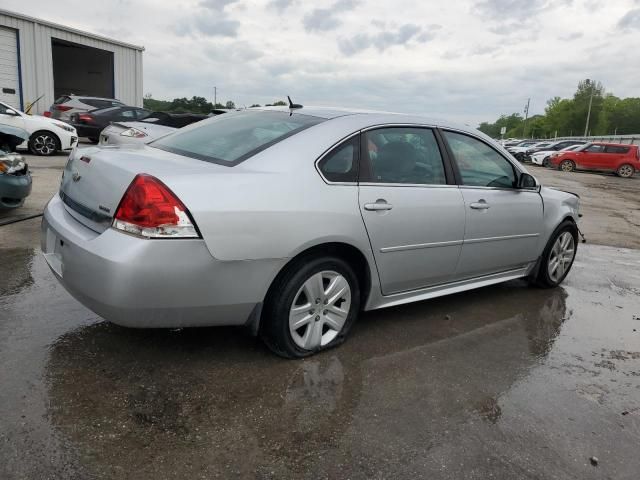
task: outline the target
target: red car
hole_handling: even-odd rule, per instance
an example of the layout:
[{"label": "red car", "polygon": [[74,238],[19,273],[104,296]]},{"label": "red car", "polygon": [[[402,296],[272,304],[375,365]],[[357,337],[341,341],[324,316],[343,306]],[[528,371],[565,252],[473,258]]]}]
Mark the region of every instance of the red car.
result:
[{"label": "red car", "polygon": [[570,172],[579,169],[608,171],[615,172],[618,176],[626,178],[633,176],[636,170],[640,171],[640,150],[638,145],[603,143],[588,143],[581,148],[574,151],[558,152],[551,155],[549,162],[549,166],[553,168],[557,168],[563,171]]}]

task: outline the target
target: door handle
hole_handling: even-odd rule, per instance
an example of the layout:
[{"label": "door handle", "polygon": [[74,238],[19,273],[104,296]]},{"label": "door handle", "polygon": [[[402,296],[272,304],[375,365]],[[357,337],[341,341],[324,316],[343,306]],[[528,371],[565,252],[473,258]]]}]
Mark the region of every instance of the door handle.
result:
[{"label": "door handle", "polygon": [[394,207],[393,206],[382,199],[378,199],[375,203],[368,203],[364,205],[364,209],[370,211],[381,211],[390,210]]},{"label": "door handle", "polygon": [[484,200],[482,199],[477,202],[472,203],[470,204],[470,208],[480,210],[486,210],[490,208],[490,205]]}]

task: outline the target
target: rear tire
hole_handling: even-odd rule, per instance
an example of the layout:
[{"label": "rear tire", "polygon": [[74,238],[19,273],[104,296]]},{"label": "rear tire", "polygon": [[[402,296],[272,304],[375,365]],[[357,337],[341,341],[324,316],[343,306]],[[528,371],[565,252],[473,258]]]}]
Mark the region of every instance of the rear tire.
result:
[{"label": "rear tire", "polygon": [[575,171],[576,166],[574,162],[570,160],[565,160],[560,163],[559,168],[561,170],[565,172],[571,172]]},{"label": "rear tire", "polygon": [[48,131],[37,131],[30,137],[28,145],[30,150],[34,155],[43,156],[50,156],[55,154],[61,148],[59,139],[56,135]]},{"label": "rear tire", "polygon": [[302,358],[339,345],[344,341],[358,315],[360,308],[360,289],[358,279],[352,267],[341,258],[328,256],[301,258],[288,267],[276,280],[269,290],[263,312],[260,329],[261,336],[266,345],[276,354],[285,358]]},{"label": "rear tire", "polygon": [[635,169],[632,165],[628,164],[622,164],[616,171],[617,175],[623,178],[629,178],[633,176],[635,172]]},{"label": "rear tire", "polygon": [[545,248],[541,257],[537,275],[532,279],[532,283],[542,288],[552,288],[557,286],[565,279],[573,264],[577,252],[578,238],[578,230],[576,225],[570,220],[566,220],[558,226],[551,236],[547,245]]},{"label": "rear tire", "polygon": [[543,159],[542,166],[546,168],[549,167],[550,157],[546,157]]}]

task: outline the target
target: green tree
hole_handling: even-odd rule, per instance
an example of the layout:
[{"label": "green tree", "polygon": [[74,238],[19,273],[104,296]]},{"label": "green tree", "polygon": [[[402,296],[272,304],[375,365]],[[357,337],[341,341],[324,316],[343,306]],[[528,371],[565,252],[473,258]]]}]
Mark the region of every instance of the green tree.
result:
[{"label": "green tree", "polygon": [[225,108],[230,109],[234,109],[236,108],[234,102],[232,101],[227,101],[225,105]]}]

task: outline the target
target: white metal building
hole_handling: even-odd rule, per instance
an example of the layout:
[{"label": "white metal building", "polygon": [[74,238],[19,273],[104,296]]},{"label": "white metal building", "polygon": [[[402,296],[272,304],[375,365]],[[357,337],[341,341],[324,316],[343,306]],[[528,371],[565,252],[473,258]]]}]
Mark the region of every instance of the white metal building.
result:
[{"label": "white metal building", "polygon": [[0,100],[24,110],[28,104],[43,96],[33,107],[32,113],[44,113],[60,95],[71,94],[115,98],[129,105],[142,106],[143,97],[142,82],[142,47],[121,42],[38,19],[0,9]]}]

